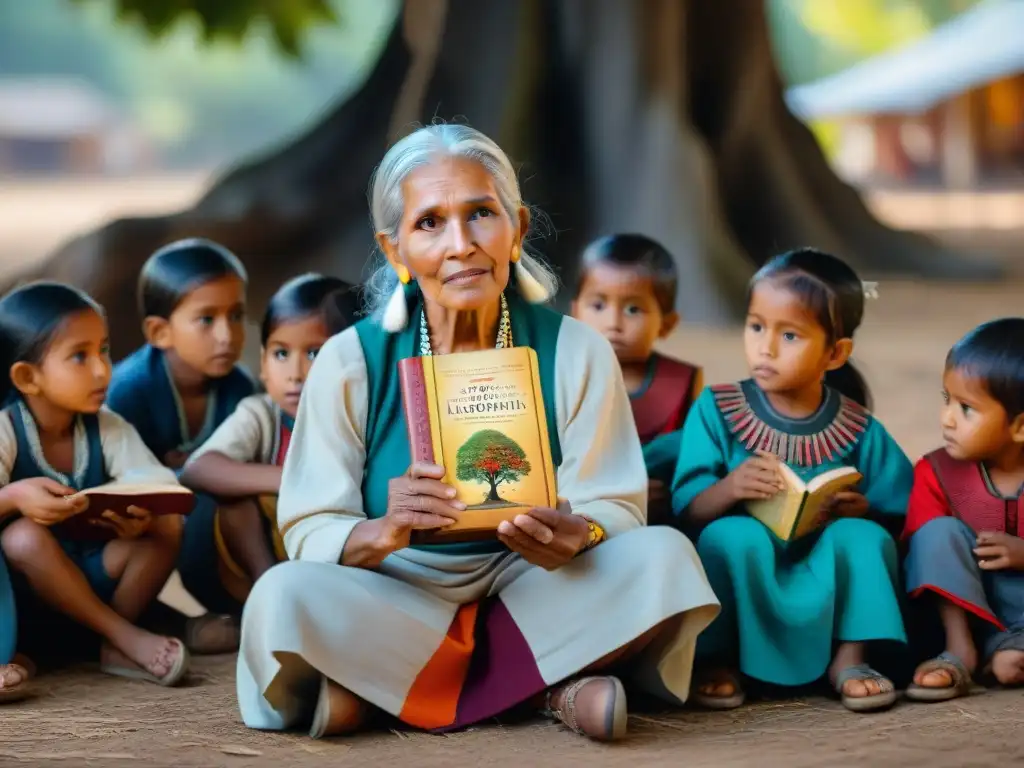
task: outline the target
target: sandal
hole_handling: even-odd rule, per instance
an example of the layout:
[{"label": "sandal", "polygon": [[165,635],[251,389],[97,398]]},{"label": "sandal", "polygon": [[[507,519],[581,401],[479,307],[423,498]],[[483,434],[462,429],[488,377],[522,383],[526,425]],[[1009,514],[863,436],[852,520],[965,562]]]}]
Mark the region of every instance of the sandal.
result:
[{"label": "sandal", "polygon": [[[698,684],[693,686],[691,690],[690,699],[697,705],[707,709],[721,711],[734,709],[744,705],[746,698],[746,693],[741,684],[738,673],[730,671],[725,671],[718,675],[709,675]],[[733,684],[734,693],[726,696],[710,694],[701,692],[700,688],[711,684],[720,685],[727,683]]]},{"label": "sandal", "polygon": [[[897,696],[894,685],[890,679],[875,670],[865,663],[848,666],[839,672],[833,685],[836,692],[840,696],[842,704],[850,711],[863,713],[882,710],[891,707],[895,703]],[[857,697],[845,694],[843,690],[846,682],[852,680],[865,682],[872,680],[877,682],[881,691],[877,694]]]},{"label": "sandal", "polygon": [[202,655],[216,655],[236,652],[239,648],[241,631],[238,620],[229,614],[219,614],[207,613],[200,616],[188,619],[185,626],[184,636],[185,644],[192,652]]},{"label": "sandal", "polygon": [[171,687],[180,682],[188,670],[190,658],[188,650],[182,642],[176,638],[169,638],[173,644],[177,647],[178,651],[170,670],[160,678],[142,667],[131,667],[114,664],[101,664],[100,671],[106,674],[149,682],[165,687]]},{"label": "sandal", "polygon": [[970,672],[959,657],[952,653],[945,651],[935,658],[925,662],[919,666],[915,673],[927,673],[940,671],[945,672],[950,676],[952,683],[948,686],[938,687],[921,685],[912,682],[906,689],[905,696],[911,700],[921,702],[933,702],[946,701],[968,695],[973,684],[972,677]]},{"label": "sandal", "polygon": [[[34,673],[28,666],[18,662],[13,662],[0,665],[0,704],[16,702],[24,699],[33,693],[34,687],[31,682]],[[9,673],[17,674],[20,678],[18,682],[11,684],[6,681]]]},{"label": "sandal", "polygon": [[[628,717],[625,690],[620,680],[613,676],[591,676],[582,678],[550,690],[547,694],[544,715],[564,724],[576,733],[598,741],[614,741],[623,738],[626,734]],[[577,712],[577,698],[585,687],[601,685],[605,690],[604,695],[599,694],[590,701],[603,699],[603,706],[589,707],[583,712]],[[555,709],[554,700],[562,693],[562,706]]]},{"label": "sandal", "polygon": [[311,738],[317,739],[350,733],[356,730],[365,722],[368,708],[366,703],[349,692],[332,682],[326,677],[322,677],[318,696],[309,733]]}]

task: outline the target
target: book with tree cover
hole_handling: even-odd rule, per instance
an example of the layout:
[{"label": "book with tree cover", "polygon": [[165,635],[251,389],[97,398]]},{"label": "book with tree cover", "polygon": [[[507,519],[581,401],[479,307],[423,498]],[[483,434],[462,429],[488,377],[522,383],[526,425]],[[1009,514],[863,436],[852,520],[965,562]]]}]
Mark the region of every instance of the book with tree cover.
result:
[{"label": "book with tree cover", "polygon": [[786,487],[772,498],[745,502],[749,513],[769,528],[779,538],[785,541],[797,540],[819,528],[822,509],[834,494],[852,488],[862,479],[862,475],[852,467],[844,466],[829,470],[817,475],[805,482],[785,462],[778,462]]},{"label": "book with tree cover", "polygon": [[438,531],[417,532],[416,541],[423,543],[444,543],[494,538],[497,525],[533,507],[557,507],[557,492],[536,352],[527,346],[505,349],[408,358],[398,363],[412,461],[432,463],[445,467],[444,481],[456,488],[457,498],[468,506],[458,523]]},{"label": "book with tree cover", "polygon": [[75,539],[104,540],[114,538],[116,534],[109,527],[96,525],[89,520],[102,519],[104,512],[109,511],[128,518],[128,506],[135,506],[148,510],[153,516],[164,515],[189,515],[193,509],[196,498],[191,490],[178,484],[135,484],[113,482],[82,490],[67,499],[87,498],[90,504],[85,510],[59,524],[59,535]]}]

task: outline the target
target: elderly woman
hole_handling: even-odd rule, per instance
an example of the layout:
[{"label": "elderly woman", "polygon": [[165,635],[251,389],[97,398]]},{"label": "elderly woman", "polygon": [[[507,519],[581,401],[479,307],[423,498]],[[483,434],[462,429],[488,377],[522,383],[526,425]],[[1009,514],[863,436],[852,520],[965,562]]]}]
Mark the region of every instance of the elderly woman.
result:
[{"label": "elderly woman", "polygon": [[[645,528],[646,474],[626,391],[609,343],[582,324],[539,306],[552,293],[554,279],[523,250],[529,221],[511,162],[491,140],[467,126],[437,125],[419,129],[390,148],[372,184],[372,215],[385,261],[374,281],[381,311],[333,338],[322,348],[306,384],[282,478],[277,518],[291,560],[272,568],[255,584],[244,613],[236,685],[244,723],[264,730],[306,725],[314,737],[352,731],[376,708],[420,729],[449,730],[492,717],[518,704],[533,704],[574,730],[598,740],[619,739],[626,729],[626,696],[616,672],[674,704],[688,696],[695,638],[716,615],[719,607],[690,541],[671,528]],[[406,357],[518,346],[531,346],[537,353],[560,502],[559,509],[536,508],[500,525],[496,541],[442,545],[410,545],[411,532],[451,525],[462,509],[439,466],[411,464],[395,364]]]}]

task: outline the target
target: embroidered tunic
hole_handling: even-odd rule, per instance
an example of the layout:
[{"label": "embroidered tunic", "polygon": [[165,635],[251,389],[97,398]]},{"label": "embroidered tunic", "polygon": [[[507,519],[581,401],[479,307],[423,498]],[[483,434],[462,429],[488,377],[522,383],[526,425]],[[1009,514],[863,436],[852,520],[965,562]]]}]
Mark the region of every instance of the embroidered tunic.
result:
[{"label": "embroidered tunic", "polygon": [[[831,522],[821,533],[786,545],[740,506],[703,528],[697,547],[712,587],[722,603],[722,614],[700,638],[697,654],[724,663],[735,663],[749,677],[780,685],[802,685],[818,679],[828,669],[834,641],[906,640],[898,598],[898,571],[895,541],[881,526],[869,520],[844,519]],[[693,500],[752,456],[760,448],[776,454],[805,479],[840,465],[854,465],[864,477],[859,488],[874,511],[898,521],[904,515],[912,481],[912,466],[898,445],[866,410],[826,386],[819,411],[805,419],[790,419],[776,413],[754,381],[708,387],[698,399],[683,430],[681,452],[673,483],[673,510],[680,526],[691,526],[686,513]]]},{"label": "embroidered tunic", "polygon": [[679,432],[696,397],[703,388],[703,372],[700,367],[654,353],[649,359],[646,377],[641,387],[630,395],[630,403],[644,452],[645,463],[650,477],[669,483],[677,461],[680,436]]},{"label": "embroidered tunic", "polygon": [[451,729],[497,715],[563,679],[670,618],[668,633],[635,660],[636,683],[676,704],[687,699],[695,638],[718,610],[691,544],[676,530],[644,527],[646,478],[637,434],[613,351],[605,339],[581,323],[509,296],[513,343],[536,349],[560,496],[603,527],[610,538],[552,573],[531,565],[496,542],[407,548],[390,555],[377,570],[339,566],[348,536],[361,522],[387,514],[389,481],[407,470],[410,454],[395,366],[398,360],[418,354],[419,293],[415,293],[404,333],[387,334],[370,318],[332,338],[320,351],[307,382],[285,466],[279,506],[279,521],[291,560],[273,567],[256,583],[245,607],[237,679],[239,703],[246,725],[278,730],[300,724],[311,712],[321,674],[403,721],[422,728]]},{"label": "embroidered tunic", "polygon": [[1022,533],[1020,514],[1024,487],[1011,497],[1003,497],[991,482],[983,464],[954,459],[942,448],[923,457],[915,467],[915,479],[908,509],[904,538],[909,538],[909,553],[905,564],[907,590],[913,598],[928,593],[937,594],[985,622],[980,630],[984,658],[1004,649],[1024,650],[1024,573],[1017,571],[982,571],[973,552],[978,533],[985,531],[1003,532],[1018,536]]},{"label": "embroidered tunic", "polygon": [[[249,396],[241,401],[235,411],[216,429],[211,437],[190,456],[188,464],[211,452],[219,453],[237,462],[283,465],[291,437],[294,420],[282,411],[266,393]],[[187,562],[178,562],[181,578],[187,590],[209,609],[221,612],[236,613],[242,608],[222,586],[219,569],[221,565],[239,577],[248,578],[243,569],[233,559],[221,534],[219,511],[212,520],[212,530],[209,537],[204,537],[205,548],[194,547]],[[260,496],[257,501],[264,516],[266,537],[279,561],[288,559],[276,520],[277,495]]]}]

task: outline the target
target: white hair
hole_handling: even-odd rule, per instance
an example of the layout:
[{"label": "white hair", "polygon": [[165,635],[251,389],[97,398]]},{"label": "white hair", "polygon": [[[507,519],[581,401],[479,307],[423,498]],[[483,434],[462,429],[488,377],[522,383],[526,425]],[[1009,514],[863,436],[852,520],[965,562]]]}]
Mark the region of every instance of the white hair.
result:
[{"label": "white hair", "polygon": [[[371,182],[370,199],[372,221],[375,231],[395,241],[404,210],[402,184],[411,172],[442,157],[457,157],[475,161],[485,169],[493,181],[501,206],[513,222],[519,222],[519,210],[523,205],[517,176],[509,158],[495,142],[474,128],[459,124],[435,124],[422,127],[395,143],[388,151],[375,171]],[[396,287],[399,278],[380,252],[376,264],[364,287],[367,310],[372,313],[385,305]],[[547,265],[527,252],[524,244],[521,248],[521,261],[550,297],[557,291],[557,278]]]}]

